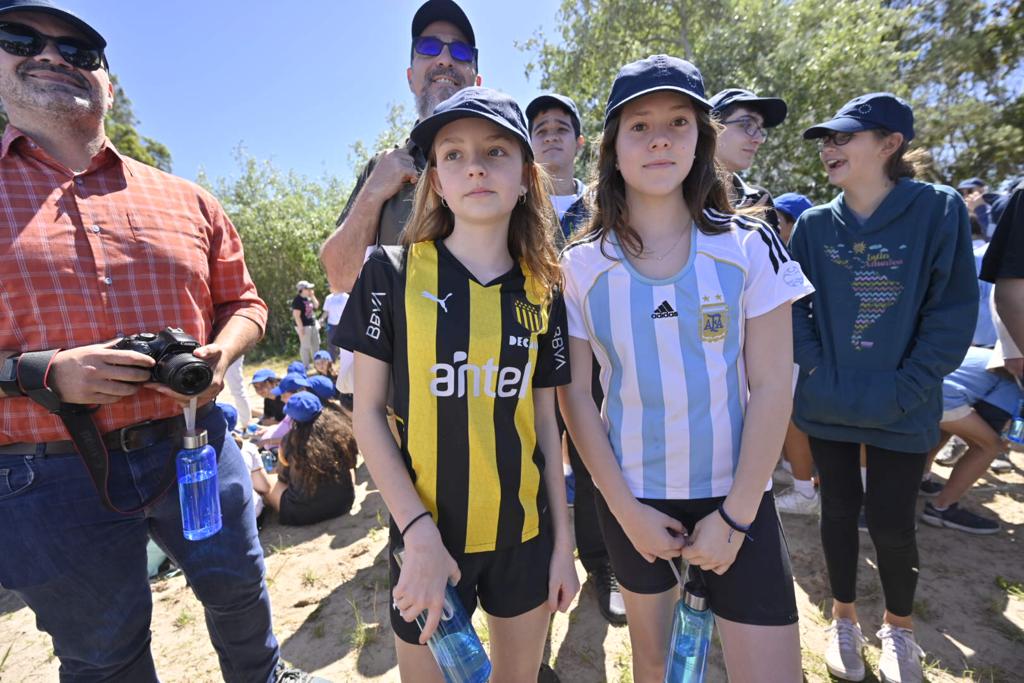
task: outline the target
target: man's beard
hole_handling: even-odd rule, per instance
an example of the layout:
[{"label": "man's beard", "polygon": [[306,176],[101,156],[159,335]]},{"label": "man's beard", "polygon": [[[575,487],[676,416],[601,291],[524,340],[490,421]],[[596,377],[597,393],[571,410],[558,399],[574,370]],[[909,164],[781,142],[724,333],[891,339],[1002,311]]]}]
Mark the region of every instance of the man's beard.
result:
[{"label": "man's beard", "polygon": [[[453,69],[441,67],[426,74],[423,90],[416,98],[417,111],[420,121],[432,115],[436,106],[465,87],[465,83],[460,74]],[[434,83],[433,79],[442,76],[450,79],[455,83],[451,84]]]},{"label": "man's beard", "polygon": [[[55,68],[26,61],[17,67],[13,75],[0,78],[0,90],[7,105],[25,109],[45,110],[46,114],[69,122],[79,122],[83,119],[101,118],[105,112],[104,102],[96,88],[76,72]],[[69,85],[55,82],[51,83],[34,79],[31,73],[39,71],[49,71],[66,75],[81,86],[81,91]]]}]

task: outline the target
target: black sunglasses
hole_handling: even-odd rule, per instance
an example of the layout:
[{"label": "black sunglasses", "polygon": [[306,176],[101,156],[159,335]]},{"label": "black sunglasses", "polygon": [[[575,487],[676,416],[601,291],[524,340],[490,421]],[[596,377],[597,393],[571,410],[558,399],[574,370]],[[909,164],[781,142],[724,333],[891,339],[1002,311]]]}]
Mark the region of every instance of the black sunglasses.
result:
[{"label": "black sunglasses", "polygon": [[838,132],[831,132],[817,139],[818,148],[821,149],[827,145],[838,147],[844,146],[852,140],[856,133]]},{"label": "black sunglasses", "polygon": [[42,53],[48,42],[53,42],[62,58],[68,63],[77,68],[93,72],[105,65],[105,60],[102,49],[84,40],[67,36],[52,36],[41,33],[31,26],[18,23],[0,23],[0,48],[9,54],[21,57],[33,57]]},{"label": "black sunglasses", "polygon": [[446,45],[448,47],[449,53],[454,60],[467,63],[475,62],[478,49],[462,41],[447,42],[432,36],[420,36],[414,40],[413,48],[416,53],[424,56],[433,57],[439,56]]}]

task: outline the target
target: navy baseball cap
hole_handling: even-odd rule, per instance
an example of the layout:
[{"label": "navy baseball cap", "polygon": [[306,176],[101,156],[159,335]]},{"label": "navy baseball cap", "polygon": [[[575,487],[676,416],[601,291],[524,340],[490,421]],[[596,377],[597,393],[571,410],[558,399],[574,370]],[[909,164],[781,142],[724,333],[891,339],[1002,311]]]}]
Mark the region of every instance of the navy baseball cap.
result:
[{"label": "navy baseball cap", "polygon": [[70,11],[60,7],[50,0],[0,0],[0,18],[5,13],[17,11],[32,11],[45,13],[65,21],[74,26],[101,49],[107,47],[107,42],[99,32],[86,22]]},{"label": "navy baseball cap", "polygon": [[307,371],[306,366],[300,361],[294,361],[288,365],[287,370],[287,374],[300,373],[305,375]]},{"label": "navy baseball cap", "polygon": [[524,116],[519,106],[513,98],[502,92],[484,87],[473,86],[462,89],[436,106],[433,114],[416,125],[410,133],[411,140],[422,150],[430,150],[436,135],[441,128],[456,120],[469,117],[487,120],[511,133],[522,142],[528,160],[533,158],[529,134]]},{"label": "navy baseball cap", "polygon": [[329,361],[332,360],[330,353],[324,350],[320,350],[315,353],[313,357],[314,361],[319,360],[325,360]]},{"label": "navy baseball cap", "polygon": [[621,68],[615,78],[605,109],[604,126],[606,127],[626,103],[641,96],[664,90],[672,90],[688,96],[703,110],[707,111],[712,107],[706,98],[702,75],[695,65],[685,60],[667,55],[660,54],[630,63]]},{"label": "navy baseball cap", "polygon": [[773,199],[774,208],[790,217],[794,221],[799,218],[802,213],[813,206],[810,200],[806,197],[797,193],[785,193]]},{"label": "navy baseball cap", "polygon": [[281,381],[278,386],[271,390],[272,396],[279,396],[284,393],[294,393],[305,389],[309,389],[311,385],[305,375],[294,373],[288,373]]},{"label": "navy baseball cap", "polygon": [[781,124],[787,116],[788,108],[784,100],[776,97],[758,97],[753,91],[737,88],[728,88],[717,93],[709,100],[712,112],[720,117],[727,109],[733,106],[742,106],[762,115],[764,128],[772,128]]},{"label": "navy baseball cap", "polygon": [[957,186],[957,190],[968,190],[981,188],[987,184],[981,179],[977,177],[973,177],[959,183]]},{"label": "navy baseball cap", "polygon": [[309,390],[323,401],[331,399],[336,395],[336,389],[334,384],[328,377],[321,375],[317,375],[308,379],[308,382],[310,386]]},{"label": "navy baseball cap", "polygon": [[233,405],[225,403],[217,402],[216,406],[220,408],[222,412],[226,422],[228,432],[234,431],[238,420],[238,411]]},{"label": "navy baseball cap", "polygon": [[806,129],[803,133],[803,139],[817,139],[834,132],[852,133],[866,130],[883,129],[901,133],[908,142],[914,138],[914,118],[912,110],[907,102],[891,93],[883,92],[863,95],[850,100],[839,109],[832,119]]},{"label": "navy baseball cap", "polygon": [[302,423],[309,422],[316,418],[321,412],[323,407],[319,398],[314,394],[308,391],[301,391],[291,396],[285,405],[284,412],[287,416],[291,417],[293,421]]},{"label": "navy baseball cap", "polygon": [[527,105],[525,112],[528,123],[528,128],[532,133],[533,123],[537,115],[544,111],[555,108],[568,112],[573,125],[574,131],[577,137],[581,134],[581,121],[577,106],[570,97],[554,93],[538,96]]},{"label": "navy baseball cap", "polygon": [[266,368],[255,371],[252,379],[252,383],[257,383],[269,380],[279,379],[276,374],[272,369]]},{"label": "navy baseball cap", "polygon": [[463,34],[470,45],[476,47],[475,36],[472,26],[467,16],[460,6],[452,0],[427,0],[417,11],[412,21],[411,38],[414,40],[420,36],[425,28],[432,23],[439,21],[446,21],[457,27]]}]

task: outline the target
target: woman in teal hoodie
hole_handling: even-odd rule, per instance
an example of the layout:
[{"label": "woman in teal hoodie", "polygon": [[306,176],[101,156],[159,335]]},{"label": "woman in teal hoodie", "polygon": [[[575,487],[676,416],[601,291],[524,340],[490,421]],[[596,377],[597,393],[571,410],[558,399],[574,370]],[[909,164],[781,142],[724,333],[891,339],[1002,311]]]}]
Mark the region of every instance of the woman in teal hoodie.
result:
[{"label": "woman in teal hoodie", "polygon": [[[917,153],[907,151],[914,134],[912,110],[904,101],[888,93],[874,93],[852,99],[830,120],[804,131],[805,139],[816,139],[829,182],[843,190],[832,202],[807,210],[797,222],[791,241],[792,252],[816,290],[793,306],[795,357],[800,369],[792,419],[809,435],[821,486],[821,538],[834,601],[831,640],[825,655],[829,671],[843,680],[860,681],[865,675],[862,653],[863,639],[854,605],[859,544],[857,522],[862,503],[877,556],[886,609],[879,637],[883,646],[879,667],[882,680],[920,681],[922,651],[913,638],[911,613],[919,568],[915,529],[916,498],[927,452],[939,439],[942,377],[958,367],[971,341],[978,299],[967,210],[954,188],[914,181]],[[867,453],[867,490],[863,490],[858,456],[862,443]]]}]

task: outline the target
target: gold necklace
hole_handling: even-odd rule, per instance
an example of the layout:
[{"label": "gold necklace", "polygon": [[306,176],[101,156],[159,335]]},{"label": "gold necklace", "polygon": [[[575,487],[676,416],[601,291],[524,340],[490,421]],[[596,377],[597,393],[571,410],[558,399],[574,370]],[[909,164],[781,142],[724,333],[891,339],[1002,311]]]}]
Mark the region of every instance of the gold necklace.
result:
[{"label": "gold necklace", "polygon": [[[671,247],[663,252],[661,256],[654,256],[654,259],[659,262],[663,261],[669,254],[671,254],[681,241],[682,237],[685,235],[685,231],[682,231],[673,243]],[[648,252],[649,250],[645,249],[644,252]],[[652,249],[649,253],[653,253]]]}]

